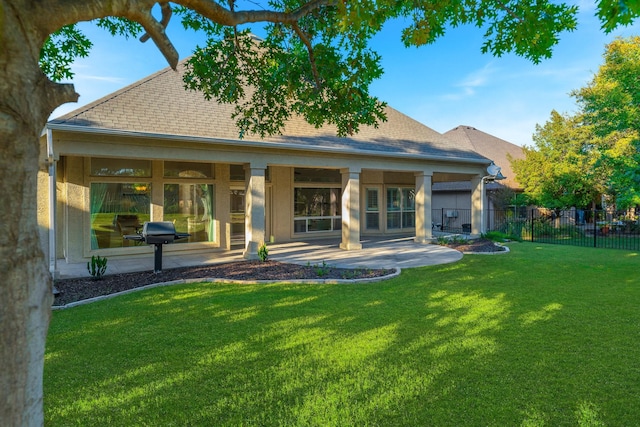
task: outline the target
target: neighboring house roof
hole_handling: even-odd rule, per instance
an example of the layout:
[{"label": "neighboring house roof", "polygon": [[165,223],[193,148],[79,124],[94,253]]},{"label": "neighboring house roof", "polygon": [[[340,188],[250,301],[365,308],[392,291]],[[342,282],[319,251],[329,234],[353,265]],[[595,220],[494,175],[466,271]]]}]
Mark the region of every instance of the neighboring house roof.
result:
[{"label": "neighboring house roof", "polygon": [[520,189],[516,176],[507,155],[514,159],[523,159],[525,155],[522,147],[516,145],[494,136],[481,131],[473,127],[461,125],[453,129],[444,133],[444,135],[456,143],[463,144],[469,143],[476,152],[494,161],[497,166],[501,167],[501,172],[507,179],[498,182],[514,189]]},{"label": "neighboring house roof", "polygon": [[336,136],[335,128],[328,126],[318,129],[307,123],[300,117],[294,117],[288,121],[283,134],[262,139],[257,136],[248,135],[242,140],[238,138],[239,133],[231,116],[234,106],[205,100],[201,93],[185,90],[182,80],[185,65],[182,60],[176,73],[168,67],[109,95],[53,120],[48,123],[48,128],[82,131],[94,131],[120,133],[146,134],[159,137],[190,137],[227,142],[269,144],[307,149],[373,154],[402,157],[464,161],[475,163],[488,163],[487,159],[476,152],[469,140],[453,140],[389,107],[385,109],[387,121],[379,124],[378,130],[371,126],[362,126],[359,133],[353,136],[341,138]]}]

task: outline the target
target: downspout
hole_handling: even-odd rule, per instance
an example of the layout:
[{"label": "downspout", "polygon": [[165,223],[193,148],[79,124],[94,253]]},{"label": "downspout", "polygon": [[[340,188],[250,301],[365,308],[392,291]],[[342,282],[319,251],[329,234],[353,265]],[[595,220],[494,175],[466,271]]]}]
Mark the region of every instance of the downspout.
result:
[{"label": "downspout", "polygon": [[56,237],[56,216],[57,198],[56,183],[57,179],[56,174],[56,169],[57,163],[54,156],[52,130],[48,128],[46,129],[47,149],[47,160],[49,171],[49,199],[49,269],[52,278],[55,279],[57,275]]}]

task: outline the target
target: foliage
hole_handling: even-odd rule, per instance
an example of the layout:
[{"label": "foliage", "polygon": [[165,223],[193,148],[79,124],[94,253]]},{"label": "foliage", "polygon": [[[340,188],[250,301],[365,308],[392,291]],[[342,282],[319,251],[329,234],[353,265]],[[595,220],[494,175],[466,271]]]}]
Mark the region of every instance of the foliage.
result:
[{"label": "foliage", "polygon": [[78,58],[87,57],[93,44],[75,25],[68,25],[63,27],[49,37],[46,41],[41,50],[40,59],[39,63],[42,70],[51,80],[56,81],[72,78],[71,64]]},{"label": "foliage", "polygon": [[514,240],[517,241],[521,241],[521,235],[517,235],[505,233],[500,231],[488,231],[482,235],[482,237],[495,242],[502,243]]},{"label": "foliage", "polygon": [[573,93],[585,114],[585,121],[593,127],[594,134],[602,140],[602,150],[600,162],[608,165],[611,176],[608,185],[609,194],[614,195],[619,209],[640,204],[640,78],[640,36],[625,39],[618,39],[608,45],[604,55],[605,61],[591,82],[585,87]]},{"label": "foliage", "polygon": [[54,313],[45,358],[45,425],[166,425],[170,415],[171,425],[256,425],[509,426],[532,425],[635,425],[640,418],[637,337],[639,320],[640,280],[637,271],[639,253],[514,242],[508,255],[493,257],[468,255],[457,263],[403,270],[399,277],[381,283],[340,285],[300,284],[244,285],[205,283],[156,288]]},{"label": "foliage", "polygon": [[96,280],[100,280],[106,271],[107,265],[107,258],[93,255],[91,261],[87,262],[87,268],[91,276]]},{"label": "foliage", "polygon": [[307,265],[312,267],[318,277],[322,277],[326,276],[329,272],[331,267],[323,260],[321,264],[317,264],[317,263],[312,265],[309,261]]},{"label": "foliage", "polygon": [[[236,23],[203,15],[203,9],[180,1],[162,7],[162,26],[166,26],[172,16],[178,17],[185,28],[206,34],[206,45],[197,47],[192,57],[186,62],[185,88],[202,92],[205,98],[235,105],[234,114],[240,137],[251,134],[263,136],[280,133],[289,117],[299,114],[314,126],[335,125],[338,135],[356,134],[362,125],[375,126],[385,119],[384,102],[369,94],[369,85],[383,74],[379,55],[368,47],[370,40],[388,20],[401,19],[408,23],[400,35],[406,46],[418,46],[435,42],[449,26],[472,25],[485,29],[482,51],[498,56],[512,51],[536,63],[551,56],[552,47],[558,42],[560,33],[576,29],[577,7],[544,0],[533,2],[518,0],[499,2],[491,0],[464,2],[413,2],[384,0],[380,2],[301,2],[297,0],[278,0],[269,3],[270,11],[240,11],[241,5],[233,1],[218,4],[234,12],[247,12]],[[115,35],[136,36],[142,31],[141,25],[124,17],[105,17],[96,21],[97,25]],[[52,46],[57,37],[64,40],[58,52],[70,57],[85,56],[86,52],[73,50],[78,31],[74,25],[55,34],[45,46]],[[70,60],[56,64],[57,72],[48,74],[57,79],[71,77]],[[257,42],[249,27],[240,24],[265,22],[265,39]],[[56,56],[43,50],[42,64],[53,63]],[[285,16],[286,12],[298,13],[296,18]],[[159,45],[167,57],[167,46]]]},{"label": "foliage", "polygon": [[597,150],[590,127],[584,125],[581,116],[568,116],[552,111],[550,119],[544,126],[537,126],[534,137],[535,147],[524,147],[525,159],[512,159],[512,166],[526,194],[538,205],[550,208],[586,207],[593,203],[604,190],[604,172],[602,167],[597,164]]},{"label": "foliage", "polygon": [[268,248],[266,244],[267,243],[261,242],[258,248],[257,253],[258,257],[262,262],[266,262],[268,259]]},{"label": "foliage", "polygon": [[534,137],[535,147],[525,147],[525,159],[513,160],[512,165],[525,191],[538,205],[550,208],[587,207],[591,204],[595,205],[603,194],[611,195],[619,209],[640,204],[640,78],[640,36],[627,39],[619,39],[606,46],[605,62],[587,86],[571,93],[577,100],[580,111],[572,116],[552,112],[550,120],[543,126],[537,126]]},{"label": "foliage", "polygon": [[448,235],[446,236],[441,236],[437,237],[436,242],[437,244],[442,246],[454,243],[455,244],[460,243],[464,243],[468,240],[464,237],[459,235]]}]

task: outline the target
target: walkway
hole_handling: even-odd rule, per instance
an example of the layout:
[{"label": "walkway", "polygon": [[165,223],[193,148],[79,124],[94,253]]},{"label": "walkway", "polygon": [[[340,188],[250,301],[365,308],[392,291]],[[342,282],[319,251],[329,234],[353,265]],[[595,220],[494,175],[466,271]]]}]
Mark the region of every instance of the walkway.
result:
[{"label": "walkway", "polygon": [[[410,236],[405,238],[384,238],[366,239],[362,241],[363,249],[355,251],[346,251],[339,249],[339,239],[330,239],[291,242],[269,245],[269,260],[306,265],[322,264],[324,262],[333,267],[350,268],[407,268],[455,262],[463,258],[460,252],[434,244],[416,244]],[[241,261],[245,260],[242,256],[243,250],[239,248],[228,251],[190,254],[177,254],[166,251],[163,257],[163,269]],[[131,257],[109,257],[107,274],[114,274],[148,270],[153,270],[154,261],[151,246],[148,255]],[[59,260],[58,267],[60,278],[89,276],[85,262],[69,264]]]}]

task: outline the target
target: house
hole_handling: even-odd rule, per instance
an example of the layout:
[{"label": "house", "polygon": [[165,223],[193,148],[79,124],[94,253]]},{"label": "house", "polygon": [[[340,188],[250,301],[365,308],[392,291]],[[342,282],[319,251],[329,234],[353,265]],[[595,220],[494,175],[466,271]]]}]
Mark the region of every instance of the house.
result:
[{"label": "house", "polygon": [[[451,140],[454,145],[469,146],[477,153],[492,160],[495,164],[501,168],[502,180],[486,180],[484,193],[483,206],[485,213],[484,223],[488,225],[493,222],[490,213],[496,209],[500,210],[505,207],[495,205],[492,195],[496,195],[500,190],[508,188],[517,193],[523,192],[512,169],[509,158],[519,159],[524,158],[524,151],[521,147],[489,134],[470,126],[461,125],[442,134]],[[448,229],[454,229],[470,222],[472,208],[470,196],[473,190],[470,180],[433,183],[432,189],[432,219],[437,228]]]},{"label": "house", "polygon": [[260,242],[279,242],[334,236],[345,250],[360,250],[362,236],[405,234],[413,235],[418,243],[432,239],[432,186],[448,182],[466,182],[473,196],[469,198],[471,233],[480,233],[482,179],[491,160],[475,151],[470,141],[455,141],[391,108],[385,109],[389,120],[376,128],[364,126],[356,136],[336,137],[334,128],[317,129],[297,117],[289,120],[282,135],[265,138],[246,136],[241,140],[231,117],[232,107],[205,100],[201,94],[184,90],[182,82],[183,63],[176,72],[167,68],[48,123],[42,137],[43,168],[39,180],[39,219],[44,245],[53,269],[57,261],[82,262],[93,255],[130,257],[149,253],[150,247],[123,238],[139,229],[145,221],[173,221],[177,231],[191,234],[189,238],[166,247],[165,252],[229,250],[233,245],[243,245],[246,258],[255,258]]}]

